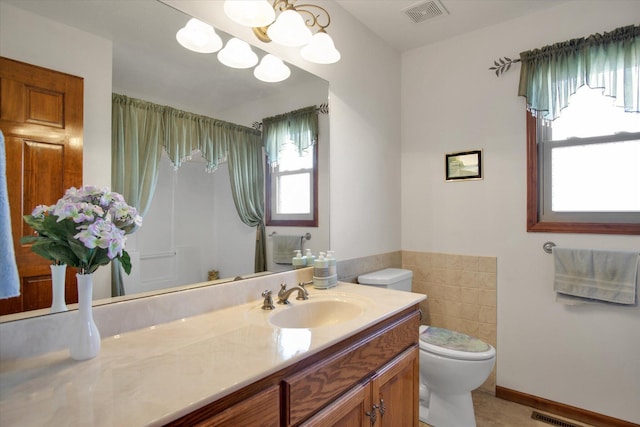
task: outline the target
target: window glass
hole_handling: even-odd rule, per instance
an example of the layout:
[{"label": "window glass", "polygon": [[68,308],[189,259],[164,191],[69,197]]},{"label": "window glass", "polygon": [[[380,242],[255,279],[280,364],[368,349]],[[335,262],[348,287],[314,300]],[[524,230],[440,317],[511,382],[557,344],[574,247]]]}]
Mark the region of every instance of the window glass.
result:
[{"label": "window glass", "polygon": [[552,184],[552,211],[557,212],[640,212],[640,140],[569,146],[552,148],[551,174]]},{"label": "window glass", "polygon": [[[528,219],[528,229],[532,231],[609,232],[611,224],[615,224],[614,228],[624,230],[624,224],[631,224],[631,228],[636,229],[640,226],[640,114],[625,112],[623,108],[617,106],[614,98],[604,96],[601,89],[591,89],[585,86],[571,96],[568,107],[562,110],[560,117],[553,121],[531,118],[527,126],[534,122],[535,132],[528,131],[529,156],[536,156],[535,163],[529,162],[529,173],[536,172],[529,180],[529,191],[536,199],[529,198]],[[538,206],[530,206],[535,199]],[[548,228],[544,223],[552,223]]]},{"label": "window glass", "polygon": [[277,214],[310,214],[310,173],[301,173],[285,175],[279,175],[277,185]]}]

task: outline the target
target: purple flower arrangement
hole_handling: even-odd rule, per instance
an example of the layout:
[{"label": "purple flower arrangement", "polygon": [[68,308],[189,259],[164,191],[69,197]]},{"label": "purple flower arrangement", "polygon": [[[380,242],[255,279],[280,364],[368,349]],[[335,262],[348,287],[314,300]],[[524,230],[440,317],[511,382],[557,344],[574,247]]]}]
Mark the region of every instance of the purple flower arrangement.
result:
[{"label": "purple flower arrangement", "polygon": [[73,187],[67,190],[62,198],[54,205],[38,205],[31,214],[24,216],[24,221],[37,232],[37,236],[26,236],[22,238],[21,243],[32,243],[31,250],[56,264],[64,264],[78,268],[80,274],[90,274],[96,271],[98,267],[109,264],[113,259],[118,259],[127,275],[131,270],[130,257],[124,249],[127,234],[133,233],[142,223],[142,218],[134,207],[129,206],[121,195],[108,189],[91,186],[85,186],[79,189]]}]

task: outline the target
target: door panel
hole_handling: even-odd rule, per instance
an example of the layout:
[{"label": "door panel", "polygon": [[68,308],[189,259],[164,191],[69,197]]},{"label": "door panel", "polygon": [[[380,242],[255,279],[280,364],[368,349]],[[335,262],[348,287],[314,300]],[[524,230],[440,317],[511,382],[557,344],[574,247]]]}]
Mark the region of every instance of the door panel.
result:
[{"label": "door panel", "polygon": [[[33,232],[23,221],[23,216],[30,214],[34,207],[41,204],[53,204],[62,196],[67,188],[82,186],[83,79],[74,76],[0,57],[0,127],[5,137],[8,194],[9,198],[14,245],[21,284],[21,296],[0,301],[0,315],[48,307],[51,303],[51,285],[49,261],[31,252],[29,245],[20,245],[20,238]],[[68,268],[66,283],[66,303],[77,303],[76,269]]]},{"label": "door panel", "polygon": [[379,419],[375,427],[394,426],[418,426],[419,376],[419,355],[417,345],[396,358],[377,373],[376,377],[372,380],[373,390],[373,403],[378,405]]}]

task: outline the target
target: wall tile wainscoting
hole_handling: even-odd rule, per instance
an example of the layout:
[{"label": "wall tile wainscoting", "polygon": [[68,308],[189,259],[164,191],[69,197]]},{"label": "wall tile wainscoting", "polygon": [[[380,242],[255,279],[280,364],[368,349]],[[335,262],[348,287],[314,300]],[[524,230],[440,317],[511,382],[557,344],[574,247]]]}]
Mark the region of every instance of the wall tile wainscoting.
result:
[{"label": "wall tile wainscoting", "polygon": [[[413,292],[426,294],[428,298],[420,304],[424,315],[422,323],[457,331],[480,339],[492,345],[497,351],[499,362],[499,350],[497,346],[496,288],[497,284],[497,258],[450,254],[402,251],[402,267],[413,271]],[[495,394],[496,376],[496,366],[493,371],[479,390]]]}]

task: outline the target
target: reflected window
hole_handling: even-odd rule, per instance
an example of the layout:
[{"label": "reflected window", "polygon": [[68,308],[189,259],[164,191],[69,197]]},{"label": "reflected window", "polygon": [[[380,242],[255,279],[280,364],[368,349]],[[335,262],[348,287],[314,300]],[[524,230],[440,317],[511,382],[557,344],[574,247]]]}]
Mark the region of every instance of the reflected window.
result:
[{"label": "reflected window", "polygon": [[267,209],[266,226],[318,226],[317,195],[318,191],[317,176],[317,158],[318,148],[316,143],[309,147],[305,152],[299,153],[294,143],[287,143],[282,146],[279,163],[272,167],[267,166],[267,188],[266,201]]}]

